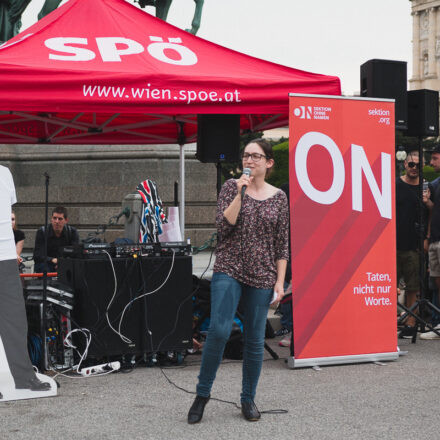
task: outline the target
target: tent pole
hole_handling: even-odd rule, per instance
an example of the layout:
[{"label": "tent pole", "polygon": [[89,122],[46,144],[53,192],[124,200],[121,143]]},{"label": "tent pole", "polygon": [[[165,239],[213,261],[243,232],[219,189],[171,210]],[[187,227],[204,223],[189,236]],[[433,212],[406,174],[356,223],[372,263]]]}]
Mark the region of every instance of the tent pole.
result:
[{"label": "tent pole", "polygon": [[182,238],[185,242],[185,211],[184,213],[185,205],[185,161],[184,148],[184,144],[180,144],[180,189],[179,212],[180,226]]}]

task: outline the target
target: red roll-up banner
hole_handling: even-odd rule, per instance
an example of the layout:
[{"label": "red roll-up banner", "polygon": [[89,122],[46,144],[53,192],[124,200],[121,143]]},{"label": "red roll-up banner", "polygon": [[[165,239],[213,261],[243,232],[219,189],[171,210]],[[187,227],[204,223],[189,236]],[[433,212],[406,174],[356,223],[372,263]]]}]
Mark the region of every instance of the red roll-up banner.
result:
[{"label": "red roll-up banner", "polygon": [[295,367],[397,359],[398,355],[396,320],[396,304],[397,300],[396,277],[394,154],[395,155],[394,100],[387,100],[291,94],[290,99],[290,180],[291,239],[294,337],[294,357],[289,360],[289,366]]}]

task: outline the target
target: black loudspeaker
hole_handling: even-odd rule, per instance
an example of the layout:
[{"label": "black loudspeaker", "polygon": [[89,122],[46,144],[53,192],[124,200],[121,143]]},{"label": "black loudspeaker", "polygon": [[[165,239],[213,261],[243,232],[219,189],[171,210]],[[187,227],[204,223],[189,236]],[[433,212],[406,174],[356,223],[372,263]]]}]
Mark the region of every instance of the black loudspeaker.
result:
[{"label": "black loudspeaker", "polygon": [[[192,260],[190,256],[176,256],[172,264],[173,257],[146,257],[113,259],[111,264],[109,258],[97,259],[60,259],[59,268],[59,277],[60,281],[71,286],[75,292],[75,304],[72,315],[74,325],[79,328],[86,328],[91,331],[92,338],[87,357],[98,358],[128,354],[152,353],[162,351],[182,351],[192,347]],[[80,334],[74,341],[82,352],[85,347],[85,339]],[[136,299],[145,293],[157,291],[141,298]],[[116,333],[120,328],[121,333],[126,340]],[[116,276],[116,284],[112,266],[112,262]]]},{"label": "black loudspeaker", "polygon": [[408,124],[407,101],[407,62],[398,61],[373,59],[361,64],[361,96],[381,98],[395,99],[395,124],[397,129],[406,129]]},{"label": "black loudspeaker", "polygon": [[198,115],[198,120],[197,151],[196,158],[203,163],[236,162],[240,161],[240,115]]},{"label": "black loudspeaker", "polygon": [[408,129],[405,134],[408,136],[426,137],[431,136],[439,136],[439,92],[437,91],[425,89],[408,91]]}]

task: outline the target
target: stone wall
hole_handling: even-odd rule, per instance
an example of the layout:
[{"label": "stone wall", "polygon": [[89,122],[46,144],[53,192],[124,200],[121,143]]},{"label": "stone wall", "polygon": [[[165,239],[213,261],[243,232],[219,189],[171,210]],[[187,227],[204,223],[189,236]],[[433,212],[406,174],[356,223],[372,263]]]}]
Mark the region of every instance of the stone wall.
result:
[{"label": "stone wall", "polygon": [[[179,147],[174,145],[154,146],[100,146],[10,145],[2,145],[0,152],[0,163],[10,168],[14,178],[18,202],[15,206],[18,225],[26,233],[25,250],[30,251],[33,247],[36,228],[44,224],[45,172],[50,175],[49,198],[49,206],[64,205],[69,211],[69,223],[79,229],[80,237],[84,238],[100,224],[106,224],[111,216],[117,215],[121,210],[122,201],[125,195],[134,192],[138,183],[148,178],[157,182],[159,194],[166,207],[173,205],[174,193],[174,182],[179,180]],[[193,245],[199,246],[215,231],[214,227],[216,196],[216,169],[214,164],[202,164],[194,158],[195,145],[185,146],[185,195],[186,199],[185,220],[185,238],[190,238]],[[124,218],[120,218],[119,225],[107,229],[105,240],[111,242],[117,237],[122,237],[124,230]]]}]

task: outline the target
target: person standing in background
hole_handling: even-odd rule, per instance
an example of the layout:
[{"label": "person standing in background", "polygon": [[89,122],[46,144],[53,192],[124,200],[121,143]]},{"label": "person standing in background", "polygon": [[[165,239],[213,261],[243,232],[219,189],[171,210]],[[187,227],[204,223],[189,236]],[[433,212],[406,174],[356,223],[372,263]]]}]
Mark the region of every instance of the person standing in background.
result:
[{"label": "person standing in background", "polygon": [[14,237],[15,244],[16,248],[17,258],[18,263],[20,263],[24,260],[21,257],[21,252],[22,254],[24,244],[25,236],[24,232],[18,229],[17,228],[16,215],[14,211],[12,211],[11,215],[11,219]]}]

